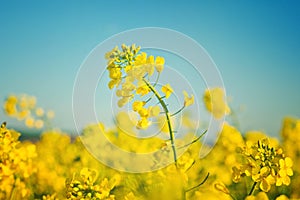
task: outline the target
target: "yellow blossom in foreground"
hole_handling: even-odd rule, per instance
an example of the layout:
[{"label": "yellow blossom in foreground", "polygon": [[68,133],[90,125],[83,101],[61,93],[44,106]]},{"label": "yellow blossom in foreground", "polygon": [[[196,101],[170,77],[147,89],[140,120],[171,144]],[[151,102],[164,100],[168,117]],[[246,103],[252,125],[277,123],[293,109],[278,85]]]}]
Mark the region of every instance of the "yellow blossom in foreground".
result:
[{"label": "yellow blossom in foreground", "polygon": [[29,188],[30,178],[37,170],[33,163],[33,159],[37,156],[36,151],[36,146],[29,142],[25,143],[21,143],[18,139],[20,134],[12,130],[6,129],[6,123],[3,123],[0,128],[0,199],[26,199],[30,198],[31,192]]},{"label": "yellow blossom in foreground", "polygon": [[293,172],[291,168],[293,163],[289,157],[285,157],[281,149],[277,149],[271,146],[269,141],[266,137],[265,139],[256,141],[258,142],[253,144],[250,142],[248,142],[241,152],[246,159],[246,163],[239,167],[233,167],[233,181],[238,182],[240,181],[240,177],[245,176],[250,176],[254,182],[253,184],[259,184],[260,189],[265,192],[269,192],[272,185],[276,183],[276,186],[279,186],[283,184],[288,185],[290,184],[290,180],[289,176],[293,176]]},{"label": "yellow blossom in foreground", "polygon": [[79,177],[75,175],[74,174],[74,178],[71,180],[66,180],[67,196],[66,194],[67,199],[88,199],[93,200],[91,199],[108,200],[114,200],[115,196],[111,194],[110,194],[112,189],[119,183],[114,180],[110,181],[106,178],[103,179],[100,183],[101,184],[94,183],[97,179],[97,171],[86,168],[84,168],[80,171],[80,175]]},{"label": "yellow blossom in foreground", "polygon": [[281,159],[279,161],[279,168],[280,168],[278,173],[278,177],[276,182],[276,186],[279,186],[283,184],[285,185],[289,185],[290,183],[290,177],[288,177],[293,175],[292,165],[293,167],[293,162],[290,157],[285,157],[287,158]]}]

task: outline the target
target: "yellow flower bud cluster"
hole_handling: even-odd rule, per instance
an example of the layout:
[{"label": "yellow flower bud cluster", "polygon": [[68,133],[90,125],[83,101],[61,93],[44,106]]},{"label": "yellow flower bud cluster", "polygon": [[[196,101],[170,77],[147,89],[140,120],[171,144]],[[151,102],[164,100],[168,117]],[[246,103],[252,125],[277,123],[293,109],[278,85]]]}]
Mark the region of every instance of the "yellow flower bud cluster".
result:
[{"label": "yellow flower bud cluster", "polygon": [[28,198],[31,194],[29,186],[29,179],[31,175],[35,173],[37,169],[33,163],[33,159],[37,156],[36,151],[36,145],[29,143],[20,143],[18,139],[20,134],[12,130],[8,130],[5,123],[3,123],[0,128],[0,199],[24,199]]},{"label": "yellow flower bud cluster", "polygon": [[[162,98],[169,98],[173,91],[173,90],[169,83],[162,86],[161,91],[165,96],[161,96],[155,88],[158,80],[159,74],[163,71],[165,62],[164,58],[159,56],[155,57],[151,55],[149,56],[144,52],[140,52],[140,47],[136,47],[135,45],[127,46],[123,44],[120,51],[118,47],[116,47],[105,55],[107,62],[107,69],[109,72],[110,81],[107,86],[111,89],[116,87],[116,95],[120,98],[117,106],[122,107],[135,98],[139,98],[139,100],[134,101],[132,105],[133,110],[138,113],[140,118],[136,124],[137,128],[146,129],[151,124],[151,120],[149,118],[157,116],[160,112],[160,106],[150,106],[146,108],[146,104],[153,98],[148,96],[148,100],[142,101],[141,99],[151,93],[158,99],[160,104],[162,104]],[[185,91],[184,96],[184,107],[188,106],[194,103],[194,96],[189,97]],[[152,84],[150,78],[151,78],[155,71],[157,72],[157,80]]]},{"label": "yellow flower bud cluster", "polygon": [[144,82],[143,79],[147,76],[152,76],[154,72],[154,67],[159,74],[163,70],[164,62],[164,58],[158,56],[155,60],[153,55],[148,56],[145,52],[139,53],[141,47],[136,47],[135,45],[127,46],[123,44],[121,51],[117,46],[111,51],[106,54],[105,57],[108,61],[107,62],[107,69],[109,72],[110,81],[107,86],[111,89],[115,87],[117,88],[121,85],[121,89],[117,90],[117,96],[122,97],[122,98],[119,102],[120,107],[124,106],[133,96],[133,92],[142,96],[147,94],[151,91]]},{"label": "yellow flower bud cluster", "polygon": [[53,118],[54,116],[54,112],[50,110],[46,112],[43,108],[39,107],[37,107],[36,102],[37,102],[35,97],[23,94],[24,95],[15,96],[17,95],[12,95],[8,96],[3,105],[4,111],[9,117],[12,117],[24,122],[27,127],[30,128],[35,128],[40,129],[44,127],[45,123],[49,123],[49,120]]},{"label": "yellow flower bud cluster", "polygon": [[[123,44],[120,51],[116,46],[112,51],[107,53],[105,57],[108,61],[107,69],[109,72],[110,81],[107,86],[111,89],[114,87],[118,88],[116,91],[116,95],[120,98],[118,102],[118,106],[122,107],[126,104],[131,100],[137,95],[141,98],[151,92],[151,88],[146,84],[145,79],[148,75],[148,79],[153,75],[155,68],[158,73],[162,72],[164,64],[164,58],[158,56],[156,59],[151,55],[149,56],[144,52],[139,53],[140,47],[136,47],[135,45],[127,46]],[[145,129],[152,123],[149,120],[149,118],[157,116],[160,112],[160,106],[151,106],[147,108],[145,106],[147,102],[145,101],[135,101],[132,105],[133,110],[139,114],[140,118],[136,124],[137,128]],[[162,88],[163,92],[164,92],[168,98],[172,92],[171,86],[167,86]]]},{"label": "yellow flower bud cluster", "polygon": [[66,182],[67,196],[66,194],[67,199],[74,199],[79,200],[83,199],[88,200],[96,199],[103,200],[114,200],[115,196],[111,194],[111,191],[118,185],[120,180],[120,176],[113,177],[110,181],[106,178],[104,178],[98,185],[96,182],[98,176],[98,172],[95,170],[87,168],[83,168],[80,172],[80,176],[78,177],[74,176],[72,180],[67,180]]},{"label": "yellow flower bud cluster", "polygon": [[270,191],[272,185],[281,186],[282,184],[286,185],[290,185],[290,178],[293,174],[292,166],[293,164],[291,158],[284,156],[282,148],[275,148],[270,145],[269,139],[265,138],[267,139],[259,140],[254,144],[248,141],[243,149],[240,149],[241,153],[246,159],[246,163],[238,167],[233,167],[233,182],[239,182],[240,178],[244,176],[251,177],[252,181],[259,184],[259,188],[263,191],[266,192]]}]

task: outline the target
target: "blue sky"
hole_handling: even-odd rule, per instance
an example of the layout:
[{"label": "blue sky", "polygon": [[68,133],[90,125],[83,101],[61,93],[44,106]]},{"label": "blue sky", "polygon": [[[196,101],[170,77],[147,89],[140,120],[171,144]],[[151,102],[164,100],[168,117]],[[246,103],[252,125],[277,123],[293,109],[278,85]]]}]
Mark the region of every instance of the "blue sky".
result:
[{"label": "blue sky", "polygon": [[[10,93],[27,93],[38,97],[38,104],[46,108],[52,108],[56,113],[55,124],[64,129],[74,130],[74,126],[72,114],[72,92],[76,74],[82,62],[93,48],[101,42],[113,35],[129,29],[145,27],[160,27],[172,29],[183,33],[194,39],[206,49],[220,70],[228,95],[232,97],[232,106],[237,109],[241,105],[246,108],[238,114],[242,131],[254,129],[265,131],[272,135],[277,134],[280,128],[282,117],[287,116],[300,117],[300,95],[299,91],[300,81],[300,68],[299,64],[300,54],[300,5],[297,1],[147,1],[2,1],[0,8],[0,64],[1,70],[0,99],[3,100]],[[1,120],[11,121],[16,126],[19,122],[8,120],[1,110],[0,114]]]}]

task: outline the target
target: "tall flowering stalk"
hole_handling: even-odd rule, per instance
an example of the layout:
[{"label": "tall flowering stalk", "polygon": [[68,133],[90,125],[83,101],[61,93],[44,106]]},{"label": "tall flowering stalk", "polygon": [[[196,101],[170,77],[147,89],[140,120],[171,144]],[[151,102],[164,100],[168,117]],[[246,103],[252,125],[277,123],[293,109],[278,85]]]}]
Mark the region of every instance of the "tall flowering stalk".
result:
[{"label": "tall flowering stalk", "polygon": [[[173,92],[173,90],[169,83],[161,87],[161,92],[157,89],[157,85],[160,75],[163,71],[165,62],[164,58],[159,56],[155,57],[151,55],[149,56],[144,52],[140,52],[140,47],[136,47],[135,45],[127,46],[123,44],[120,51],[118,47],[116,47],[105,55],[107,61],[107,69],[109,72],[110,81],[107,86],[111,89],[116,88],[116,95],[120,98],[117,106],[122,107],[128,103],[132,103],[132,109],[140,116],[135,126],[139,129],[146,129],[150,126],[152,122],[151,120],[161,114],[161,108],[165,117],[165,121],[167,124],[167,130],[169,134],[175,163],[177,162],[177,157],[174,132],[171,120],[171,116],[181,111],[186,107],[194,103],[194,95],[189,96],[184,90],[184,100],[183,107],[177,112],[172,115],[169,110],[165,100],[169,98]],[[150,103],[153,98],[159,103],[157,105],[145,107]],[[151,81],[151,78],[156,75],[155,81]]]}]

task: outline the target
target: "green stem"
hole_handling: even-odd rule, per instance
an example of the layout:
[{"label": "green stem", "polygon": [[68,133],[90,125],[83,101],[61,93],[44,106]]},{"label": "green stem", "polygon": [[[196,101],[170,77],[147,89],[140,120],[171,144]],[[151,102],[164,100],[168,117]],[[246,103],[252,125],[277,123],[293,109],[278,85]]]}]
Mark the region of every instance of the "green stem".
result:
[{"label": "green stem", "polygon": [[209,176],[209,173],[208,173],[202,182],[195,186],[186,190],[185,189],[185,193],[190,192],[190,191],[195,189],[199,187],[205,183]]},{"label": "green stem", "polygon": [[184,105],[183,107],[179,109],[179,110],[172,114],[171,113],[171,117],[174,116],[182,111],[185,107]]},{"label": "green stem", "polygon": [[175,164],[177,167],[177,155],[175,145],[175,141],[174,132],[173,132],[171,123],[170,118],[169,111],[166,104],[165,103],[160,95],[152,85],[144,79],[143,80],[148,87],[154,94],[157,98],[162,107],[163,107],[167,121],[169,132],[171,143],[173,154]]},{"label": "green stem", "polygon": [[252,194],[254,191],[257,184],[257,182],[254,182],[254,183],[250,191],[248,196],[252,195]]},{"label": "green stem", "polygon": [[153,86],[154,88],[157,84],[160,76],[160,73],[158,73],[155,83],[154,82]]},{"label": "green stem", "polygon": [[236,200],[236,198],[231,194],[228,195],[234,200]]},{"label": "green stem", "polygon": [[14,182],[10,195],[9,200],[11,200],[15,199],[15,188],[16,190],[15,185],[16,180],[14,180]]},{"label": "green stem", "polygon": [[201,135],[189,143],[182,146],[178,147],[178,149],[184,148],[196,142],[202,138],[203,135],[204,137],[204,135],[207,131],[206,129]]}]

